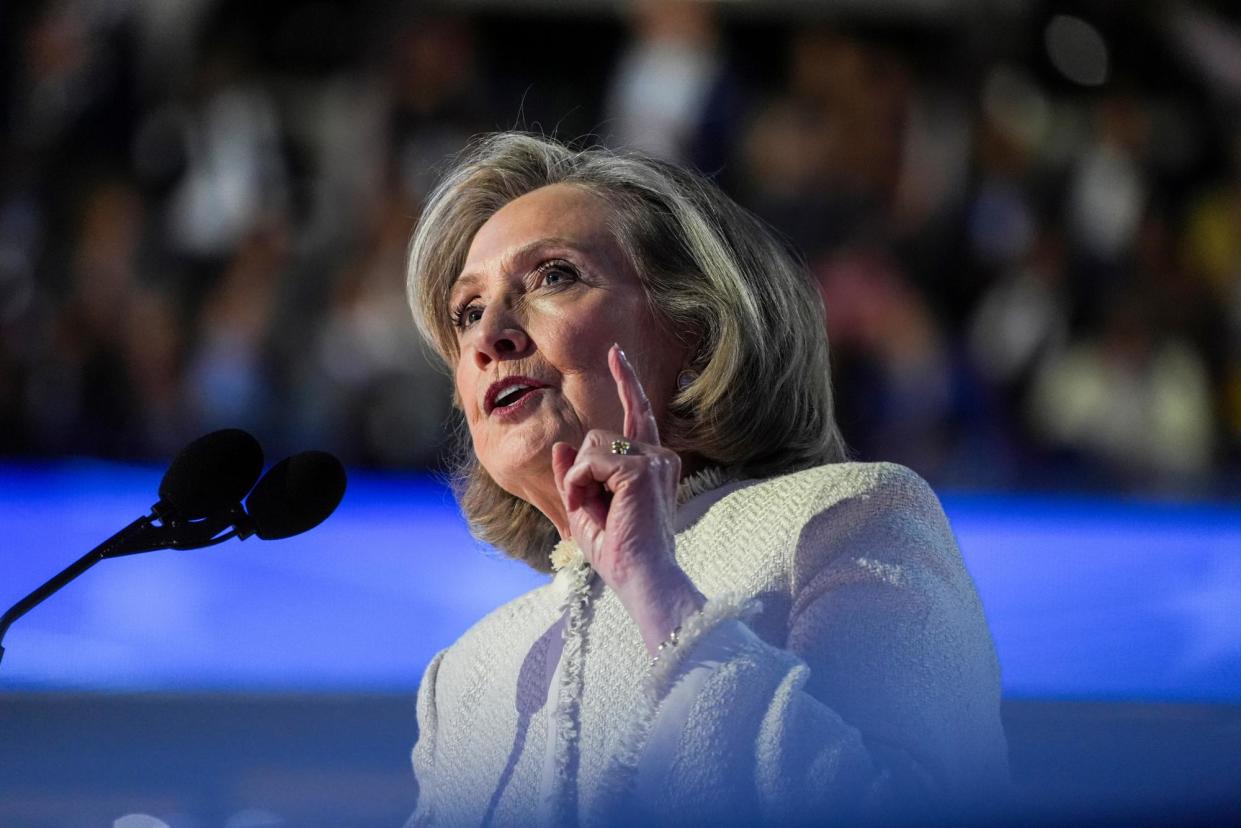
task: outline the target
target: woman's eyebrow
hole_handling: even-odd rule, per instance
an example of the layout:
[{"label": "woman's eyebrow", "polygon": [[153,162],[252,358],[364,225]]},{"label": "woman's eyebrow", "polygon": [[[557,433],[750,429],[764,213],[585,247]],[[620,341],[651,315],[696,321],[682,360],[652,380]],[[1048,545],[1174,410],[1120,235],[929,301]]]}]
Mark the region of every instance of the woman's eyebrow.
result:
[{"label": "woman's eyebrow", "polygon": [[[506,273],[516,269],[523,263],[542,250],[554,247],[567,248],[582,253],[581,249],[574,241],[561,237],[544,237],[529,242],[514,250],[505,253],[500,265],[500,272]],[[485,275],[477,270],[466,270],[451,284],[450,295],[455,294],[459,289],[473,287],[486,279]]]},{"label": "woman's eyebrow", "polygon": [[482,277],[472,272],[460,274],[450,285],[448,297],[450,300],[460,292],[476,288],[479,283],[483,281]]}]

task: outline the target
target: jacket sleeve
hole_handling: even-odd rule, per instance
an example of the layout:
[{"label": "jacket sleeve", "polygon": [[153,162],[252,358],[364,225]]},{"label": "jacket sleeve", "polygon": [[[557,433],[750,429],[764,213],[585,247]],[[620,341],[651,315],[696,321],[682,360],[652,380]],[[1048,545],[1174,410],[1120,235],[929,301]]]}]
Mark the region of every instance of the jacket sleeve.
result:
[{"label": "jacket sleeve", "polygon": [[416,711],[418,730],[416,742],[411,755],[417,791],[417,803],[414,812],[406,823],[406,828],[423,828],[435,824],[434,812],[431,793],[435,788],[434,784],[436,745],[438,730],[438,720],[436,706],[436,685],[439,668],[446,651],[442,651],[434,657],[425,670],[418,689]]},{"label": "jacket sleeve", "polygon": [[729,596],[715,596],[689,624],[671,658],[659,663],[646,683],[647,718],[639,722],[619,760],[634,765],[628,795],[645,811],[668,823],[714,814],[728,823],[885,820],[909,814],[950,816],[963,801],[980,802],[983,791],[1002,791],[1007,783],[1006,749],[999,717],[999,669],[982,610],[938,500],[922,480],[902,466],[886,466],[872,487],[824,507],[803,527],[790,563],[792,603],[784,642],[763,641],[744,621],[757,607]]}]

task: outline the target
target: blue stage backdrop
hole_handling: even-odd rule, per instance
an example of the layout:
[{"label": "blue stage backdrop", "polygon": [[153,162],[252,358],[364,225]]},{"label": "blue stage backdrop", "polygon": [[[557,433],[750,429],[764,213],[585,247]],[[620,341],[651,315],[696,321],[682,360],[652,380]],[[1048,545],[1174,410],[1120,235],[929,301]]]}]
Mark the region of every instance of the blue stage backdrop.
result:
[{"label": "blue stage backdrop", "polygon": [[[231,691],[413,691],[428,660],[491,608],[543,582],[543,577],[472,541],[445,486],[431,478],[354,473],[343,505],[325,524],[305,536],[268,543],[253,539],[190,552],[162,551],[103,562],[14,625],[6,637],[0,684],[6,690]],[[942,498],[991,621],[1009,697],[1241,701],[1241,506],[943,493]],[[109,464],[75,463],[0,468],[0,601],[7,607],[153,504],[161,471]]]}]

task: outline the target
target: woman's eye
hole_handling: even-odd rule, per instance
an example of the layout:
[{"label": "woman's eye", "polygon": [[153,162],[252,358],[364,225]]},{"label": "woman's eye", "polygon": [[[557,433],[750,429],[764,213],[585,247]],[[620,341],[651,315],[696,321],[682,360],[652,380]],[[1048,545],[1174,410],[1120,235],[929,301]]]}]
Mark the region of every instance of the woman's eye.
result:
[{"label": "woman's eye", "polygon": [[463,308],[458,309],[452,313],[452,320],[455,326],[462,329],[470,327],[481,319],[483,315],[483,307],[475,305],[470,305]]},{"label": "woman's eye", "polygon": [[544,269],[542,275],[542,284],[546,286],[554,286],[574,281],[578,278],[577,272],[567,265],[559,264],[552,264]]}]

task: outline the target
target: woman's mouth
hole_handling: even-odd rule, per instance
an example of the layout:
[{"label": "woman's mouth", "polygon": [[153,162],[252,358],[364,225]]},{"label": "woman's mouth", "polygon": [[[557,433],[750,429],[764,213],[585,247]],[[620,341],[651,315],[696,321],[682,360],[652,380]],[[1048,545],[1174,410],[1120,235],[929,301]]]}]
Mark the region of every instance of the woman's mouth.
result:
[{"label": "woman's mouth", "polygon": [[492,409],[491,416],[498,419],[510,420],[519,416],[536,405],[544,388],[529,388],[518,394],[511,395],[505,404],[498,404]]},{"label": "woman's mouth", "polygon": [[546,385],[527,377],[510,377],[492,384],[487,392],[484,405],[488,415],[508,419],[529,408],[531,403],[535,402]]}]

